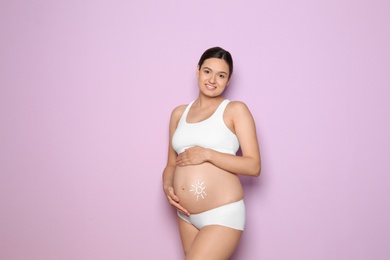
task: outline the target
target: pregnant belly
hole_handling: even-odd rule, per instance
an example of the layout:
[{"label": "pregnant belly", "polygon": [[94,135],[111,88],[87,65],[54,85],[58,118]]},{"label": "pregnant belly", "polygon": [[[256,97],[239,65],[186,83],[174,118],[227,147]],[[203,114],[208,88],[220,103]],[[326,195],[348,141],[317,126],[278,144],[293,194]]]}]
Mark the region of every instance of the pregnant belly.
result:
[{"label": "pregnant belly", "polygon": [[239,200],[243,198],[243,190],[239,179],[237,175],[223,170],[209,163],[202,163],[204,164],[176,168],[174,176],[174,187],[176,194],[179,198],[180,204],[193,214],[198,213]]}]

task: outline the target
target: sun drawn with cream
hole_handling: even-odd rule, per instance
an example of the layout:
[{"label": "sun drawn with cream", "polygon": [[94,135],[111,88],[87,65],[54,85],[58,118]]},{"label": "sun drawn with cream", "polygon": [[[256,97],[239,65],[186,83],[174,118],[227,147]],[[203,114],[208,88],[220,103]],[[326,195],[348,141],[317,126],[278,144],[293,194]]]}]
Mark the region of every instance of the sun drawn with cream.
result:
[{"label": "sun drawn with cream", "polygon": [[202,182],[198,180],[198,182],[194,185],[192,185],[192,190],[191,188],[190,192],[194,192],[194,194],[197,198],[197,202],[199,199],[200,196],[203,200],[206,195],[207,195],[205,191],[204,192],[205,188],[204,185],[204,181]]}]

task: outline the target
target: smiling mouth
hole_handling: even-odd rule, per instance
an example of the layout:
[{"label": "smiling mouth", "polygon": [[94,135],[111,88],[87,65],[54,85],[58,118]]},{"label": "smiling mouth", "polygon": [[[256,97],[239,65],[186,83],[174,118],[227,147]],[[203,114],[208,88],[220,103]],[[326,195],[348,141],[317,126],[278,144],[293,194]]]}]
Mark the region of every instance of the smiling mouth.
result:
[{"label": "smiling mouth", "polygon": [[206,88],[210,90],[212,90],[216,89],[216,87],[206,84]]}]

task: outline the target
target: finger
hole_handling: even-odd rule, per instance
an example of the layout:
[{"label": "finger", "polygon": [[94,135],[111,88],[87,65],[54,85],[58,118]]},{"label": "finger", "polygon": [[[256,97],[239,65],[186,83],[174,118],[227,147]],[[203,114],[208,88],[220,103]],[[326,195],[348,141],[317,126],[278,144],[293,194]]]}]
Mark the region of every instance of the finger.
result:
[{"label": "finger", "polygon": [[178,159],[177,161],[176,159],[176,165],[179,165],[183,162],[182,159]]},{"label": "finger", "polygon": [[176,165],[180,167],[186,166],[188,165],[188,164],[184,162],[180,162],[180,163]]},{"label": "finger", "polygon": [[175,195],[173,195],[169,197],[171,198],[171,199],[176,202],[179,202],[179,198]]},{"label": "finger", "polygon": [[188,216],[190,215],[189,211],[184,208],[184,207],[180,205],[182,204],[179,204],[179,199],[175,194],[174,197],[178,200],[173,199],[170,195],[167,195],[167,196],[169,203],[179,211]]},{"label": "finger", "polygon": [[176,161],[181,161],[185,160],[185,156],[182,156],[182,155],[178,157],[177,156]]},{"label": "finger", "polygon": [[181,210],[179,202],[172,199],[173,198],[168,197],[168,201],[171,205],[172,206],[176,208],[178,210],[180,209]]},{"label": "finger", "polygon": [[177,210],[184,214],[184,215],[189,216],[190,216],[190,214],[184,207],[177,203],[177,205],[175,206]]},{"label": "finger", "polygon": [[180,201],[179,200],[179,199],[175,194],[173,190],[174,189],[170,189],[168,192],[168,196],[167,194],[168,199],[170,199],[176,202]]},{"label": "finger", "polygon": [[176,165],[179,166],[185,166],[186,164],[184,160],[180,160],[176,162]]}]

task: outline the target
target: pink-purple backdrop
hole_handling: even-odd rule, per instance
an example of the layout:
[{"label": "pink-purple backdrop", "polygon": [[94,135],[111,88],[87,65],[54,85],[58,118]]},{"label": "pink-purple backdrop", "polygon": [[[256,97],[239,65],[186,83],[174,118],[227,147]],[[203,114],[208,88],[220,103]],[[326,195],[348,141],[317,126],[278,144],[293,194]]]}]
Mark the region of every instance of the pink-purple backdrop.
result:
[{"label": "pink-purple backdrop", "polygon": [[236,1],[230,0],[202,1],[114,1],[2,0],[0,7],[0,260],[52,260],[63,259],[126,260],[183,259],[173,210],[168,205],[161,189],[161,173],[166,161],[169,115],[174,106],[194,100],[197,94],[195,71],[198,58],[206,48],[218,45],[231,51],[235,60],[235,75],[227,94],[229,99],[245,101],[256,119],[264,169],[260,178],[243,177],[248,214],[247,229],[233,260],[301,260],[390,259],[390,211],[389,207],[390,171],[390,2],[385,0],[341,1]]}]

